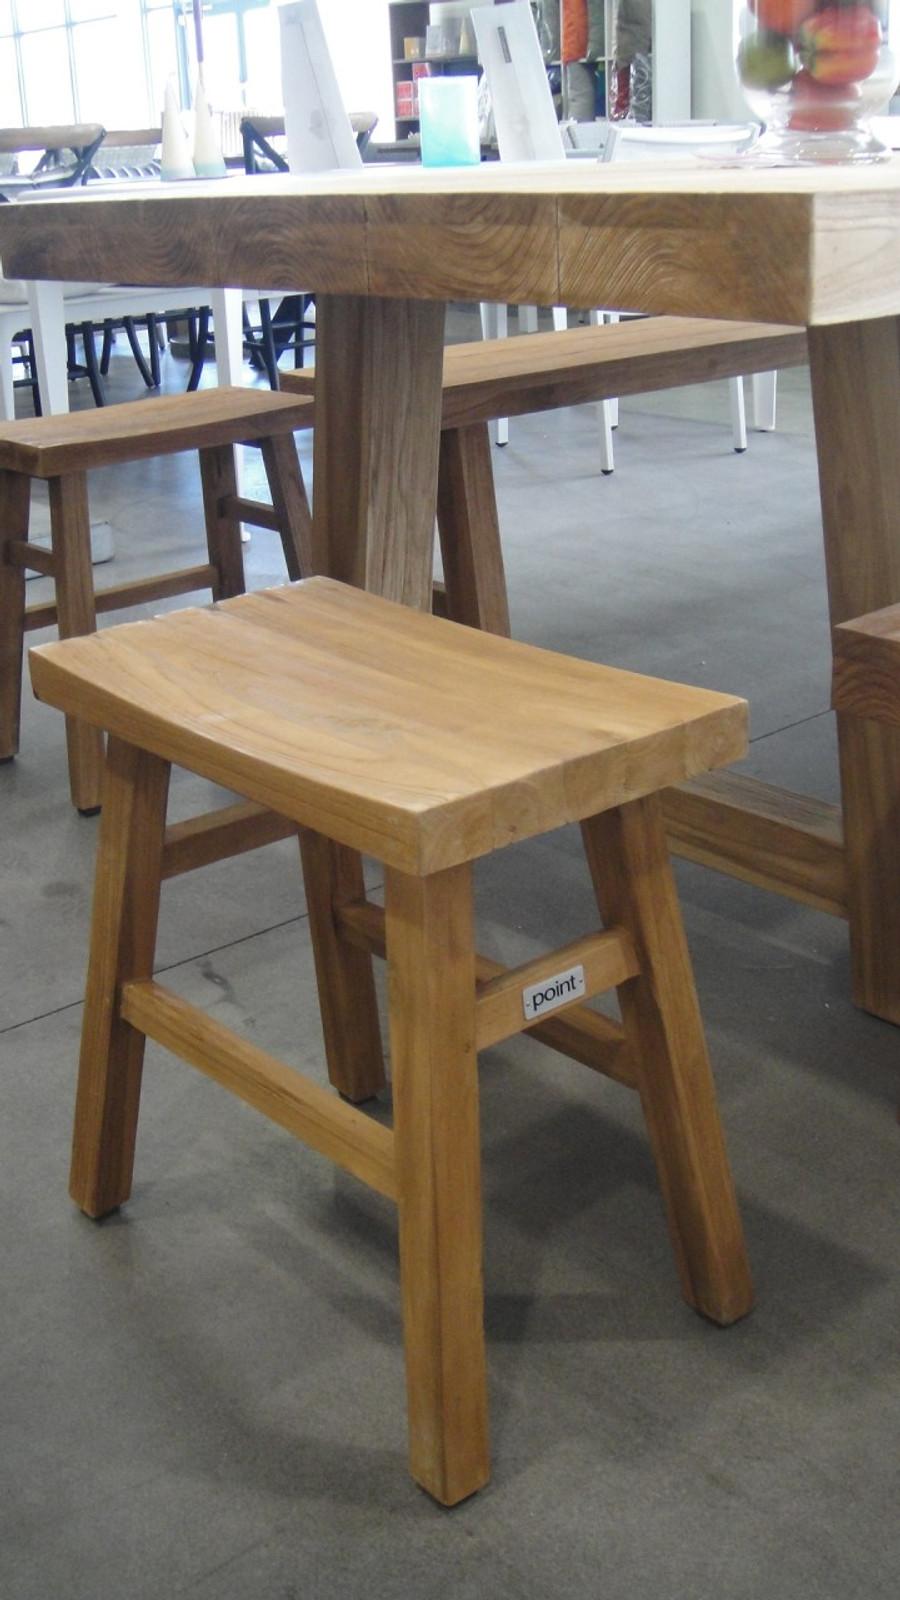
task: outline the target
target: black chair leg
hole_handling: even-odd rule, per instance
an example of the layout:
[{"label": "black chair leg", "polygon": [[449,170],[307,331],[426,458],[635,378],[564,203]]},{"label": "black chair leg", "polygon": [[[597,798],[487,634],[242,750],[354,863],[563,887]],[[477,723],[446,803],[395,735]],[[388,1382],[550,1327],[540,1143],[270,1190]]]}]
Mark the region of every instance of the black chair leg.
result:
[{"label": "black chair leg", "polygon": [[108,376],[110,361],[115,340],[114,325],[112,319],[107,319],[103,325],[103,334],[100,361],[100,371],[103,377]]},{"label": "black chair leg", "polygon": [[[147,388],[159,387],[159,376],[154,377],[140,344],[134,317],[126,316],[123,320],[124,329],[136,364]],[[151,338],[151,362],[154,342]]]},{"label": "black chair leg", "polygon": [[204,363],[208,353],[210,317],[210,307],[203,307],[195,314],[191,314],[189,324],[191,331],[192,367],[187,386],[187,392],[194,392],[199,386]]},{"label": "black chair leg", "polygon": [[278,390],[280,386],[278,374],[278,355],[275,343],[270,303],[264,298],[260,300],[261,340],[260,350],[270,386],[274,390]]},{"label": "black chair leg", "polygon": [[85,321],[80,326],[84,352],[84,363],[94,399],[97,406],[102,407],[106,403],[102,383],[95,342],[95,331],[94,324],[90,321]]},{"label": "black chair leg", "polygon": [[264,370],[264,364],[260,351],[256,331],[252,325],[246,303],[242,307],[242,335],[244,352],[253,370],[257,372]]},{"label": "black chair leg", "polygon": [[153,381],[152,386],[158,388],[161,383],[160,350],[164,347],[158,318],[155,313],[148,313],[146,319],[146,325],[148,337],[149,365]]}]

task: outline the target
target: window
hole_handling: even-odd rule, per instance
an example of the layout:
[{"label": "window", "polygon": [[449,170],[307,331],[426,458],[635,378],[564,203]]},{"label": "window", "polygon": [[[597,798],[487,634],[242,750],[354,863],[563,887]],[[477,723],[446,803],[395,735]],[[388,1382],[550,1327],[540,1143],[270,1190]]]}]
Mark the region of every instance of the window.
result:
[{"label": "window", "polygon": [[[196,75],[196,50],[192,0],[0,0],[0,122],[10,126],[69,121],[100,121],[111,129],[158,124],[167,80],[175,75],[183,105],[190,106]],[[203,0],[206,90],[214,106],[235,109],[241,106],[253,56],[257,78],[272,79],[272,27],[249,27],[244,21],[258,11],[274,20],[268,0]],[[280,91],[276,88],[270,103],[277,107]]]},{"label": "window", "polygon": [[[3,122],[8,126],[65,122],[69,120],[102,121],[108,126],[132,126],[148,121],[149,86],[142,35],[142,15],[148,0],[15,0],[0,0],[0,101]],[[130,61],[139,65],[139,82],[136,87],[133,74],[121,69]],[[166,0],[170,30],[172,26],[171,4]]]},{"label": "window", "polygon": [[[110,129],[159,125],[168,79],[175,77],[182,105],[191,106],[197,70],[193,0],[0,0],[0,125],[14,126],[97,120]],[[204,81],[214,109],[278,111],[281,105],[277,0],[203,0]],[[319,0],[347,109],[376,109],[389,124],[392,119],[386,6],[375,0]]]}]

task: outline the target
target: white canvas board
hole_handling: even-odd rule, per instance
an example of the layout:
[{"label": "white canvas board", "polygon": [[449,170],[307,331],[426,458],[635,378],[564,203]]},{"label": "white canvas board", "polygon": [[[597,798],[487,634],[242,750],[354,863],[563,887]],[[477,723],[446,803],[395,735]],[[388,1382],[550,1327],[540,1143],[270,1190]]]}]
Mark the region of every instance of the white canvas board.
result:
[{"label": "white canvas board", "polygon": [[361,166],[361,157],[350,121],[342,99],[316,0],[291,0],[279,8],[282,83],[288,163],[291,171],[298,173]]},{"label": "white canvas board", "polygon": [[505,5],[474,8],[471,14],[477,40],[479,57],[489,86],[500,158],[503,162],[560,161],[566,160],[564,145],[529,0],[513,0]]}]

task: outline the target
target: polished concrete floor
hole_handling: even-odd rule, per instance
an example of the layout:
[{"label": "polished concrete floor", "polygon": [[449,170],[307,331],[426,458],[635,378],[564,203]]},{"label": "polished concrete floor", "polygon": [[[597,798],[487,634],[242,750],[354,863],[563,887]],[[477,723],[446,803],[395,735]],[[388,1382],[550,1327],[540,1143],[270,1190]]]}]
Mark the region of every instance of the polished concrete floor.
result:
[{"label": "polished concrete floor", "polygon": [[[900,1588],[900,1292],[900,1032],[852,1008],[843,924],[690,865],[676,869],[757,1288],[756,1312],[726,1332],[700,1321],[681,1302],[638,1106],[630,1094],[524,1040],[486,1052],[482,1069],[486,1296],[493,1455],[492,1485],[451,1513],[438,1508],[407,1478],[395,1225],[391,1207],[157,1049],[149,1050],[134,1196],[119,1215],[93,1225],[67,1199],[66,1174],[96,823],[69,809],[60,717],[26,697],[21,758],[0,768],[2,903],[0,983],[0,1171],[6,1220],[0,1244],[0,1600],[372,1600],[372,1596],[502,1600],[895,1600]],[[835,789],[821,545],[808,396],[803,373],[782,376],[779,430],[731,452],[725,387],[645,398],[623,407],[614,476],[599,474],[591,409],[517,421],[496,463],[515,634],[550,647],[748,695],[753,712],[749,771],[831,798]],[[303,901],[293,850],[286,844],[169,885],[158,954],[167,982],[297,1063],[320,1061]],[[582,932],[591,911],[575,835],[567,832],[491,859],[478,874],[483,947],[507,956]],[[202,523],[193,463],[180,459],[94,475],[93,512],[113,524],[119,575],[200,548]],[[254,586],[282,577],[275,537],[256,533],[247,557]],[[131,360],[115,358],[115,394],[138,391]],[[202,798],[202,784],[180,778],[174,804],[184,811]],[[165,380],[175,386],[185,370],[168,355]]]}]

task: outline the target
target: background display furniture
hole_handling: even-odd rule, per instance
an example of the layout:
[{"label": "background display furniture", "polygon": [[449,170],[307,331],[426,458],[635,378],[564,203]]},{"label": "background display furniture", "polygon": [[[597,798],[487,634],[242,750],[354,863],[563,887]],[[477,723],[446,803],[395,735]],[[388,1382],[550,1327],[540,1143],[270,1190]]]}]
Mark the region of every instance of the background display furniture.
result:
[{"label": "background display furniture", "polygon": [[[70,1182],[73,1199],[95,1219],[125,1204],[131,1191],[145,1037],[156,1040],[398,1205],[411,1474],[439,1501],[450,1506],[484,1486],[489,1472],[483,1301],[477,1050],[527,1030],[638,1091],[664,1200],[684,1298],[698,1312],[726,1326],[751,1310],[753,1290],[656,794],[659,786],[744,754],[747,706],[736,698],[625,673],[461,628],[322,578],[32,651],[32,677],[38,697],[110,733]],[[169,770],[173,761],[284,817],[299,833],[330,1080],[339,1097],[267,1053],[152,978],[161,882],[169,873],[165,828]],[[513,969],[482,960],[475,950],[472,861],[568,822],[579,822],[603,928]],[[387,955],[394,1131],[354,1107],[385,1084],[372,959]],[[359,851],[383,864],[384,910],[366,899]],[[622,1025],[589,1010],[580,1000],[615,987]],[[250,818],[246,808],[235,823],[229,854]]]},{"label": "background display furniture", "polygon": [[[241,519],[279,530],[289,577],[310,569],[310,515],[292,434],[303,423],[304,401],[264,391],[219,387],[199,392],[8,424],[0,430],[0,548],[0,761],[18,753],[24,632],[56,623],[62,638],[94,632],[97,612],[122,609],[206,588],[217,598],[242,592]],[[197,449],[202,480],[209,559],[206,565],[169,571],[95,593],[92,578],[87,473],[94,468]],[[103,743],[95,731],[71,719],[67,725],[71,797],[83,813],[100,805]],[[260,445],[273,502],[272,507],[242,499],[237,492],[233,445],[252,441]],[[30,493],[33,480],[47,481],[50,498],[51,540],[49,551],[29,542]],[[54,577],[55,601],[25,608],[25,569]]]},{"label": "background display furniture", "polygon": [[[457,73],[477,75],[480,70],[472,36],[457,23],[458,39],[454,53],[428,53],[428,28],[431,8],[427,0],[389,0],[388,11],[392,74],[394,87],[396,138],[401,141],[419,132],[415,80],[420,73],[447,75]],[[414,56],[407,53],[407,40],[417,40],[417,52]],[[452,31],[448,22],[446,36],[451,41]]]},{"label": "background display furniture", "polygon": [[[585,0],[559,0],[561,23],[558,33],[545,25],[545,38],[572,37],[580,32],[585,52],[581,62],[568,56],[562,79],[562,116],[588,121],[595,114],[610,114],[616,110],[616,22],[617,0],[599,0],[592,6]],[[688,120],[692,115],[692,0],[651,0],[651,44],[646,66],[649,71],[648,95],[629,107],[631,114],[661,122]],[[543,0],[540,17],[546,22],[546,13],[554,0]],[[735,121],[747,112],[739,106],[728,113]]]}]

